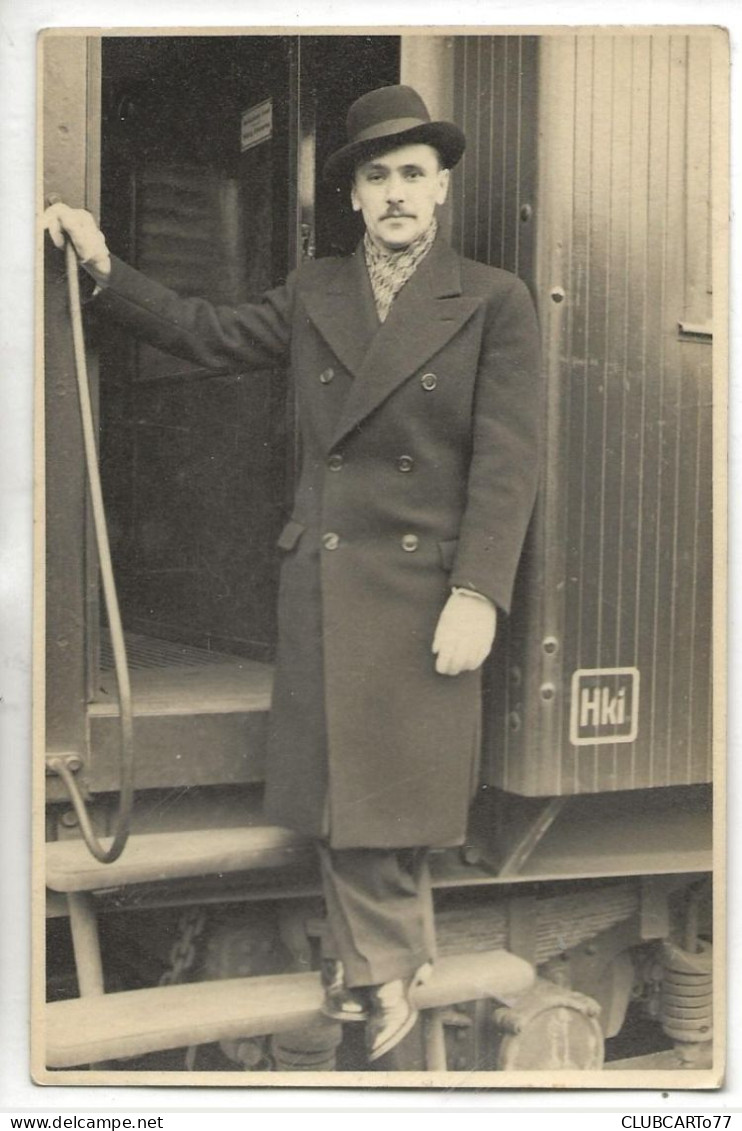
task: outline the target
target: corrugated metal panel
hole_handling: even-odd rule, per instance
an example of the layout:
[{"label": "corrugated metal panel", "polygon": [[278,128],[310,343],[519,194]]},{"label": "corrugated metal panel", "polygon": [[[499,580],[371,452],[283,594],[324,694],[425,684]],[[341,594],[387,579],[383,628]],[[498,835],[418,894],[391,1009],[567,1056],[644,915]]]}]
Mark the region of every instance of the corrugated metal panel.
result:
[{"label": "corrugated metal panel", "polygon": [[[494,671],[494,708],[485,763],[490,782],[530,794],[563,794],[698,782],[710,777],[711,533],[711,349],[696,331],[710,316],[710,42],[707,34],[546,37],[540,49],[539,294],[549,385],[545,482],[525,567],[520,604]],[[465,251],[523,273],[521,227],[516,220],[518,129],[510,126],[515,86],[511,66],[517,47],[516,39],[461,47],[461,84],[476,142],[462,188],[461,238]],[[617,674],[575,677],[575,673],[621,669]],[[488,117],[485,89],[500,116]],[[635,739],[630,719],[638,705]],[[491,166],[484,166],[487,136]]]}]

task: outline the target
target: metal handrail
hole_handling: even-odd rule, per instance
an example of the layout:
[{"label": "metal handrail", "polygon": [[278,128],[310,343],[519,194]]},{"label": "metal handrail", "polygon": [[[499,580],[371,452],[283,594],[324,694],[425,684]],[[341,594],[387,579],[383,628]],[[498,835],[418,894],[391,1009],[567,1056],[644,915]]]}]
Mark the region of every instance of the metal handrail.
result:
[{"label": "metal handrail", "polygon": [[86,468],[105,604],[109,622],[119,703],[120,733],[120,770],[119,805],[111,845],[105,849],[93,829],[82,793],[70,766],[62,755],[47,758],[47,769],[58,774],[66,786],[79,821],[82,834],[89,851],[100,863],[111,863],[120,857],[128,840],[133,796],[133,780],[134,760],[132,699],[125,643],[113,572],[99,470],[85,348],[78,274],[78,258],[71,240],[66,236],[65,261],[76,374]]}]

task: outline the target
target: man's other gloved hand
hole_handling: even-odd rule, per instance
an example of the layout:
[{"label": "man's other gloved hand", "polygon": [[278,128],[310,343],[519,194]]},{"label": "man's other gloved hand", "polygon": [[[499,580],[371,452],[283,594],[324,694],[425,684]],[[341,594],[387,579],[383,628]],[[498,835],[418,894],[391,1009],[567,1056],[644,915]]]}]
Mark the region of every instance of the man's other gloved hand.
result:
[{"label": "man's other gloved hand", "polygon": [[44,228],[48,230],[52,240],[56,247],[63,250],[65,233],[70,238],[81,264],[96,281],[100,285],[105,285],[109,281],[111,270],[111,258],[103,235],[91,214],[85,210],[72,208],[63,203],[55,203],[46,209],[44,216]]},{"label": "man's other gloved hand", "polygon": [[457,590],[451,594],[440,616],[433,641],[432,650],[437,657],[435,667],[438,674],[453,675],[479,668],[490,653],[495,637],[497,622],[497,611],[495,606],[487,597],[465,590]]}]

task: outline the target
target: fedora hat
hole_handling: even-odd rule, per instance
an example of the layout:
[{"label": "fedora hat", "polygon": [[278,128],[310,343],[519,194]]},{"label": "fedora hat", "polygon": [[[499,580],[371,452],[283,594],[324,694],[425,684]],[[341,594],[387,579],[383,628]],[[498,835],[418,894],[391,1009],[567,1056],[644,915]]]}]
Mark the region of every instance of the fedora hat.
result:
[{"label": "fedora hat", "polygon": [[451,168],[458,162],[465,148],[466,139],[459,127],[449,121],[432,121],[421,96],[409,86],[397,85],[375,89],[359,97],[350,107],[347,117],[347,143],[328,158],[324,167],[324,179],[336,183],[351,176],[356,166],[373,155],[408,144],[425,143],[437,149],[444,167]]}]

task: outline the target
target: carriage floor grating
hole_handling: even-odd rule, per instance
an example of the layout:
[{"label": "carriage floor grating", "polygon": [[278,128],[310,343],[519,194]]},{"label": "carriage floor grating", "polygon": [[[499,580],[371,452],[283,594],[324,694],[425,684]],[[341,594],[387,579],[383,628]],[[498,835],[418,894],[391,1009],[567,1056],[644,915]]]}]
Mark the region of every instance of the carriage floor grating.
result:
[{"label": "carriage floor grating", "polygon": [[[179,667],[184,668],[200,668],[206,666],[227,664],[232,666],[240,661],[233,655],[179,643],[126,632],[125,637],[128,664],[132,671]],[[102,671],[110,671],[114,670],[113,653],[109,632],[102,629],[100,640],[100,666]]]},{"label": "carriage floor grating", "polygon": [[[173,715],[186,716],[198,714],[250,713],[267,711],[270,705],[273,677],[273,665],[239,656],[126,632],[127,659],[130,676],[135,715]],[[118,695],[109,634],[101,635],[99,679],[88,710],[91,717],[118,716]]]}]

